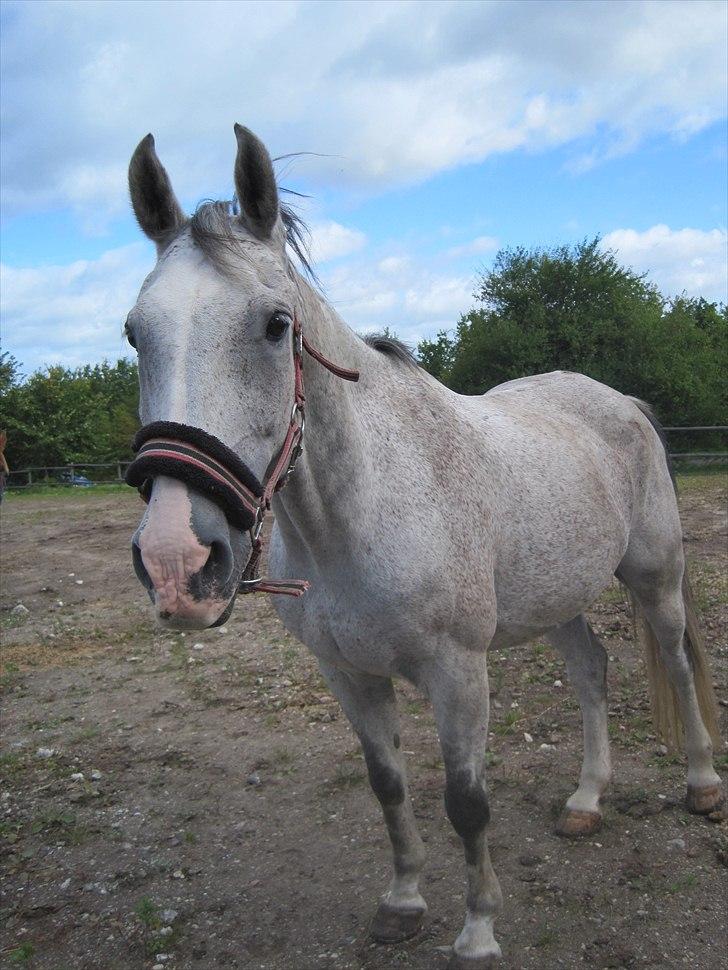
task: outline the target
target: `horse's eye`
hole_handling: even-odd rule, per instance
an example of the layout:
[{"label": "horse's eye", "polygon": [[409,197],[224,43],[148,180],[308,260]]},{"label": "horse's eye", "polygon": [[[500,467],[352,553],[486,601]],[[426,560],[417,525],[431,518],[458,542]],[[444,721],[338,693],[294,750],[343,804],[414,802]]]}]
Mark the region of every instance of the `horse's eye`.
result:
[{"label": "horse's eye", "polygon": [[136,341],[133,334],[127,321],[124,326],[124,335],[131,347],[136,350],[137,348]]},{"label": "horse's eye", "polygon": [[271,317],[267,325],[266,332],[266,339],[272,342],[277,342],[284,336],[291,322],[289,317],[285,314],[281,312],[276,312]]}]

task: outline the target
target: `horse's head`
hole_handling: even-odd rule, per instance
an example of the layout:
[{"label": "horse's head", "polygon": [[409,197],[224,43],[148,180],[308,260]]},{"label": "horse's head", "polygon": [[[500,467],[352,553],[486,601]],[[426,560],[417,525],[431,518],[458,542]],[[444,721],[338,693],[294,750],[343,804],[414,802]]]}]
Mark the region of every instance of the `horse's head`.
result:
[{"label": "horse's head", "polygon": [[[130,162],[129,178],[132,203],[141,228],[157,245],[158,259],[128,317],[125,331],[139,358],[141,423],[172,422],[212,435],[247,467],[252,480],[263,481],[290,426],[294,384],[292,327],[298,290],[286,256],[285,238],[272,162],[263,144],[247,129],[235,126],[238,148],[234,178],[240,214],[225,204],[206,204],[190,219],[185,218],[156,152],[151,134],[141,141]],[[176,627],[205,627],[223,621],[229,613],[251,548],[245,523],[224,511],[225,504],[213,500],[202,478],[166,472],[163,462],[145,483],[149,504],[132,542],[136,574],[148,590],[160,621]]]}]

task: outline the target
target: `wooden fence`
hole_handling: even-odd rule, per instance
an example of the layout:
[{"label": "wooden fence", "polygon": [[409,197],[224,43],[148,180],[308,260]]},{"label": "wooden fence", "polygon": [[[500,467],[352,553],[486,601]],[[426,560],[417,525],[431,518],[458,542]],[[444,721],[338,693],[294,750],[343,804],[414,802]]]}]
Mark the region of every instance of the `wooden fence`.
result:
[{"label": "wooden fence", "polygon": [[[120,483],[124,482],[124,472],[131,461],[121,460],[109,463],[73,463],[57,466],[35,466],[11,471],[7,480],[7,488],[12,489],[20,489],[35,485],[67,487],[87,487],[99,485]],[[692,450],[671,451],[671,457],[679,465],[697,465],[704,466],[728,464],[728,451],[700,451]],[[665,427],[664,431],[670,436],[675,435],[681,440],[699,434],[715,436],[724,436],[728,431],[728,426],[692,426],[690,427]]]}]

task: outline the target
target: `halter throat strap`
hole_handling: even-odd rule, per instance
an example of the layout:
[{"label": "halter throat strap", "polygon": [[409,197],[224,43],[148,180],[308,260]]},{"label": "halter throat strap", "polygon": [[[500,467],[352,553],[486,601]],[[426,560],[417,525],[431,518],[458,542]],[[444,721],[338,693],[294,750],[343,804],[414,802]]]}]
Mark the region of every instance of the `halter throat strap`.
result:
[{"label": "halter throat strap", "polygon": [[163,475],[179,479],[207,495],[221,507],[232,525],[250,532],[252,551],[239,586],[240,593],[265,592],[301,596],[311,584],[304,580],[276,581],[261,578],[258,572],[263,549],[261,534],[264,519],[270,508],[273,495],[284,487],[293,471],[302,451],[305,425],[305,397],[303,377],[303,351],[340,379],[355,382],[359,380],[359,372],[335,364],[310,345],[303,333],[300,321],[295,314],[293,324],[294,398],[289,425],[282,445],[262,484],[245,463],[219,439],[200,428],[175,422],[154,422],[140,428],[131,444],[136,458],[127,468],[125,479],[128,484],[138,489],[143,499],[148,502],[154,476]]}]

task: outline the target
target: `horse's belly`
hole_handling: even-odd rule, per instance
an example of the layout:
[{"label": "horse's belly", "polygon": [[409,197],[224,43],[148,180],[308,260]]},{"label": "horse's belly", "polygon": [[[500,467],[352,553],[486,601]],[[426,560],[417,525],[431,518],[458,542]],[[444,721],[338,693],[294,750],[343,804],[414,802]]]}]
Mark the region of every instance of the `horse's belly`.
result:
[{"label": "horse's belly", "polygon": [[628,545],[628,530],[622,522],[613,521],[599,524],[598,532],[586,528],[578,543],[555,542],[540,549],[530,546],[512,552],[505,567],[498,565],[495,578],[497,610],[496,642],[507,643],[524,642],[572,619],[591,606],[612,579]]}]

